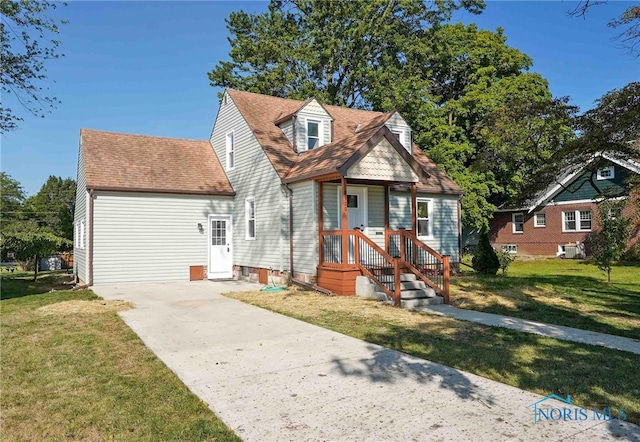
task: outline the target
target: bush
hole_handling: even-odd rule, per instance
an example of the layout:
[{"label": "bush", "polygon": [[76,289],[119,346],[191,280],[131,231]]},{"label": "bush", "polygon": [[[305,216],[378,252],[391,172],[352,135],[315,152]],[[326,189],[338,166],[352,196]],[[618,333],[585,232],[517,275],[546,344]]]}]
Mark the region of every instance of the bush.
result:
[{"label": "bush", "polygon": [[626,250],[621,256],[620,260],[626,262],[640,262],[640,240]]},{"label": "bush", "polygon": [[488,233],[484,231],[481,235],[472,260],[472,266],[477,273],[484,274],[488,274],[495,275],[500,267],[500,263],[497,255],[495,251],[491,246],[489,242]]},{"label": "bush", "polygon": [[502,275],[506,277],[508,267],[516,258],[516,256],[508,252],[506,252],[501,250],[496,252],[496,253],[498,257],[500,268],[502,271]]}]

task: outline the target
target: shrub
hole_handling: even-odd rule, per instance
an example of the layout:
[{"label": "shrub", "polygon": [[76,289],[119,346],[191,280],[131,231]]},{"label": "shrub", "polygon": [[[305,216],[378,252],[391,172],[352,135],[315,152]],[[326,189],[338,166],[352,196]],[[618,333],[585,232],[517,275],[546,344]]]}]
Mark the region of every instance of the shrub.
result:
[{"label": "shrub", "polygon": [[500,269],[502,270],[502,275],[506,277],[508,267],[516,258],[516,256],[508,252],[507,252],[500,250],[501,251],[496,251],[496,252],[499,262]]},{"label": "shrub", "polygon": [[621,257],[620,260],[626,262],[640,262],[640,240],[626,250]]},{"label": "shrub", "polygon": [[481,235],[472,260],[472,266],[477,273],[484,274],[490,274],[495,275],[500,267],[500,263],[497,255],[495,251],[491,246],[489,242],[488,233],[484,231]]}]

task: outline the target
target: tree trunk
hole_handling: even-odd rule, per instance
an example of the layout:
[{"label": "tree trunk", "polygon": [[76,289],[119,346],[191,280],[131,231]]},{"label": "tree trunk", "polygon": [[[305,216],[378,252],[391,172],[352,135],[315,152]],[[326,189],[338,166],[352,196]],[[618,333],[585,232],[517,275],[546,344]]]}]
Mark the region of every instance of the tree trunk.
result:
[{"label": "tree trunk", "polygon": [[610,267],[607,271],[607,275],[608,279],[607,278],[607,283],[610,283],[610,279],[611,269]]},{"label": "tree trunk", "polygon": [[34,277],[33,279],[34,283],[37,279],[38,271],[38,255],[35,256],[34,269]]}]

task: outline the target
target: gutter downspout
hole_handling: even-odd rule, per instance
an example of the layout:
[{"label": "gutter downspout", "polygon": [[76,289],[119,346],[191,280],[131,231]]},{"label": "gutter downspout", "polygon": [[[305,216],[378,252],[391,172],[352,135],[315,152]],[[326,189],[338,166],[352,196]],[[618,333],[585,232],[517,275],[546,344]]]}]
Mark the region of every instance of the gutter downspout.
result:
[{"label": "gutter downspout", "polygon": [[89,224],[88,228],[89,232],[89,277],[88,286],[93,286],[93,244],[94,236],[93,232],[94,218],[94,190],[89,188]]},{"label": "gutter downspout", "polygon": [[289,238],[290,272],[290,279],[293,280],[294,278],[294,272],[293,237],[293,192],[291,188],[290,188],[288,184],[284,184],[285,189],[288,191],[289,195]]}]

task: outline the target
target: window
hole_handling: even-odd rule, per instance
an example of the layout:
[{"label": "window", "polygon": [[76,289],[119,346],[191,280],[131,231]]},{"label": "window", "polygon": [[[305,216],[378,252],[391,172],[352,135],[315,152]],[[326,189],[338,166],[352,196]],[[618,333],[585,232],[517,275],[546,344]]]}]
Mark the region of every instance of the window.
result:
[{"label": "window", "polygon": [[254,198],[245,198],[245,209],[246,227],[246,231],[245,240],[256,240],[256,225],[255,206],[255,202]]},{"label": "window", "polygon": [[308,120],[307,123],[307,149],[311,150],[320,146],[321,145],[320,138],[320,128],[321,122]]},{"label": "window", "polygon": [[514,254],[517,253],[517,244],[504,244],[500,247],[503,252],[512,253]]},{"label": "window", "polygon": [[428,237],[432,236],[431,222],[431,216],[432,212],[431,207],[431,200],[423,199],[417,199],[417,237]]},{"label": "window", "polygon": [[79,241],[79,247],[80,249],[84,249],[85,247],[85,222],[83,221],[80,222]]},{"label": "window", "polygon": [[235,133],[231,132],[226,135],[226,170],[232,170],[235,166],[235,145],[234,134]]},{"label": "window", "polygon": [[563,232],[578,231],[590,231],[592,228],[592,214],[591,210],[576,210],[574,211],[568,211],[562,212],[563,220]]},{"label": "window", "polygon": [[606,180],[613,179],[615,176],[615,170],[613,166],[608,167],[602,168],[597,170],[597,180]]},{"label": "window", "polygon": [[546,227],[546,214],[544,213],[537,213],[536,212],[535,217],[534,227]]},{"label": "window", "polygon": [[347,195],[347,207],[350,208],[357,208],[359,207],[358,202],[358,195]]},{"label": "window", "polygon": [[585,211],[580,211],[580,230],[591,230],[592,221],[592,217],[590,209]]},{"label": "window", "polygon": [[513,233],[523,233],[524,229],[524,215],[521,213],[513,213],[512,216]]}]

